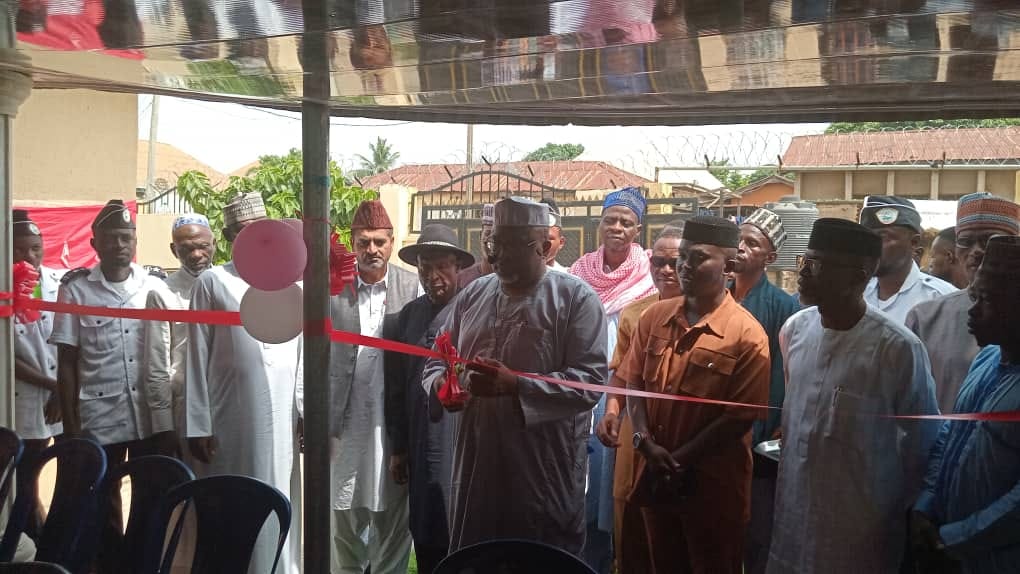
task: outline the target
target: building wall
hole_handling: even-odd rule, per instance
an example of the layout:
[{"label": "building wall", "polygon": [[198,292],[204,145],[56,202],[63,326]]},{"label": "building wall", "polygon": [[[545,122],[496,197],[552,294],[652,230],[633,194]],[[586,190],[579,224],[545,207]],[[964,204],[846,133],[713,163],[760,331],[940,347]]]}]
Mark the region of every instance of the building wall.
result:
[{"label": "building wall", "polygon": [[977,171],[965,171],[941,170],[939,177],[939,199],[954,200],[965,194],[973,193],[977,191]]},{"label": "building wall", "polygon": [[[794,194],[794,188],[790,185],[779,182],[771,182],[741,197],[740,204],[745,205],[762,206],[767,203],[778,202],[782,197],[789,196]],[[726,203],[731,206],[737,202],[730,200]]]},{"label": "building wall", "polygon": [[801,198],[807,200],[827,200],[844,199],[844,177],[843,172],[803,172],[797,174],[797,178],[801,178]]},{"label": "building wall", "polygon": [[171,253],[169,247],[171,240],[172,225],[178,214],[139,214],[136,221],[138,244],[137,242],[136,260],[139,264],[160,266],[166,269],[177,269],[180,265],[178,261]]},{"label": "building wall", "polygon": [[20,108],[14,123],[13,196],[15,200],[44,204],[103,203],[112,198],[133,199],[135,194],[137,150],[137,96],[129,94],[114,94],[83,90],[36,90]]},{"label": "building wall", "polygon": [[[867,171],[847,170],[839,172],[799,172],[796,177],[801,178],[801,198],[814,201],[844,199],[845,173],[851,173],[853,182],[852,197],[860,200],[869,195],[886,195],[888,171]],[[939,177],[937,200],[955,200],[964,195],[978,191],[979,170],[958,170],[949,168],[938,171]],[[932,171],[925,170],[900,170],[894,172],[894,195],[916,199],[930,199]],[[986,170],[984,190],[1004,198],[1015,200],[1020,198],[1020,171],[1000,170]]]}]

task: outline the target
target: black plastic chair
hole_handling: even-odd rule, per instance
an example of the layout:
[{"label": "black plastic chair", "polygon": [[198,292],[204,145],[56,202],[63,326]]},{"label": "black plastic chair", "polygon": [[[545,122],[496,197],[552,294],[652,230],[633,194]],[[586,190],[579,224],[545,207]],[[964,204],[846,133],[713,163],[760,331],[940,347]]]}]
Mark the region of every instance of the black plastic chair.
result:
[{"label": "black plastic chair", "polygon": [[[276,567],[290,528],[291,508],[289,500],[277,489],[259,480],[247,476],[217,475],[189,482],[172,489],[164,498],[157,513],[153,514],[145,545],[145,559],[141,569],[134,574],[169,573],[178,542],[172,538],[163,551],[167,533],[175,508],[190,500],[191,506],[189,512],[195,512],[196,532],[195,553],[189,572],[193,574],[247,574],[255,543],[262,528],[271,513],[276,515],[280,532],[272,573]],[[177,521],[183,521],[185,517],[182,512]]]},{"label": "black plastic chair", "polygon": [[[151,455],[132,459],[120,465],[104,479],[100,492],[95,523],[91,524],[86,535],[86,542],[91,548],[90,562],[94,558],[100,544],[110,510],[109,500],[113,489],[120,489],[123,480],[126,476],[131,482],[131,500],[123,537],[119,539],[113,552],[118,558],[115,574],[137,574],[144,566],[145,543],[152,516],[157,512],[164,497],[174,488],[195,479],[193,472],[181,461],[167,456]],[[173,530],[172,537],[176,543],[184,522],[180,520]]]},{"label": "black plastic chair", "polygon": [[70,574],[67,570],[60,565],[46,562],[25,562],[21,563],[6,563],[0,564],[0,574]]},{"label": "black plastic chair", "polygon": [[539,572],[547,572],[559,574],[597,574],[577,557],[561,549],[542,543],[525,540],[507,539],[483,542],[462,548],[446,557],[436,568],[432,574],[531,574]]},{"label": "black plastic chair", "polygon": [[4,427],[0,427],[0,473],[0,504],[5,503],[9,494],[11,482],[15,470],[22,458],[24,451],[24,443],[16,433],[10,429]]},{"label": "black plastic chair", "polygon": [[67,439],[44,450],[36,461],[19,469],[16,498],[0,546],[0,561],[8,562],[13,558],[19,538],[38,503],[38,480],[40,472],[47,462],[57,459],[57,474],[53,498],[44,524],[36,541],[36,560],[58,564],[73,573],[86,569],[92,550],[82,543],[84,527],[95,519],[98,488],[106,469],[106,454],[97,443],[86,439]]}]

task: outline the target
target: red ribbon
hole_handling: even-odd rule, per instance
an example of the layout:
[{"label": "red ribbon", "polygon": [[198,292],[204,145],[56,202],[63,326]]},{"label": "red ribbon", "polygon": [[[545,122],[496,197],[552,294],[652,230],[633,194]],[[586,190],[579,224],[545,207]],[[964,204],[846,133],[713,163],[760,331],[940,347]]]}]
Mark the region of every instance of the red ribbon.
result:
[{"label": "red ribbon", "polygon": [[452,342],[450,333],[447,331],[438,336],[435,341],[435,349],[446,359],[445,382],[437,391],[437,396],[441,404],[447,409],[458,410],[464,407],[470,395],[459,384],[458,369],[461,365],[456,363],[460,359]]},{"label": "red ribbon", "polygon": [[340,241],[340,237],[338,233],[334,232],[331,236],[330,253],[329,257],[330,273],[330,295],[336,295],[341,293],[348,284],[352,284],[356,273],[356,255],[348,250],[346,246]]},{"label": "red ribbon", "polygon": [[[132,319],[231,326],[242,326],[239,313],[228,311],[216,311],[152,309],[121,309],[42,301],[34,298],[12,297],[11,293],[0,292],[0,300],[13,300],[13,304],[0,305],[0,317],[8,317],[22,309],[42,310],[60,313]],[[322,324],[305,326],[308,333],[326,333],[333,342],[344,344],[367,346],[383,350],[442,360],[448,364],[444,388],[449,387],[452,395],[454,390],[465,393],[458,384],[456,388],[450,387],[451,366],[468,364],[472,361],[458,356],[452,344],[443,349],[433,350],[409,344],[334,329],[328,319]],[[766,405],[734,402],[679,395],[660,393],[566,380],[532,373],[512,371],[514,375],[584,391],[709,405],[756,409],[782,409]],[[980,413],[963,413],[940,415],[881,415],[861,413],[862,416],[875,416],[886,418],[916,420],[957,420],[1011,422],[1020,422],[1020,410]]]}]

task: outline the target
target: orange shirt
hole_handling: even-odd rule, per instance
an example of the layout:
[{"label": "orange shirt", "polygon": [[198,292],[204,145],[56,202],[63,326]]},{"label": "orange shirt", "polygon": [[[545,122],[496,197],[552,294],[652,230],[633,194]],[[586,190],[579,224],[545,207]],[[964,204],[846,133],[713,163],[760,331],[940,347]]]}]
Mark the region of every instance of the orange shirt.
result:
[{"label": "orange shirt", "polygon": [[[757,320],[727,293],[721,305],[690,327],[684,315],[685,298],[681,296],[656,303],[644,311],[631,341],[629,351],[615,375],[635,388],[656,392],[763,405],[768,403],[771,364],[767,335]],[[671,451],[677,450],[720,416],[753,419],[764,416],[763,410],[699,404],[667,400],[646,400],[648,429],[656,443]],[[751,467],[750,427],[742,440],[720,445],[704,455],[693,467],[697,476],[697,491],[723,492],[748,508]],[[633,484],[637,484],[644,467],[643,457],[639,457]]]}]

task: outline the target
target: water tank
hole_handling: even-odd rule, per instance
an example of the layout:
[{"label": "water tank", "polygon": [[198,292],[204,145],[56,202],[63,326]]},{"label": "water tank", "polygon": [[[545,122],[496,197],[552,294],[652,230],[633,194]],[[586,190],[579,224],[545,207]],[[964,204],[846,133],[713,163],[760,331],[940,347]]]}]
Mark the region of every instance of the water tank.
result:
[{"label": "water tank", "polygon": [[787,239],[772,267],[773,269],[788,270],[796,270],[797,258],[806,251],[808,242],[813,224],[819,217],[819,212],[814,203],[801,200],[794,196],[785,196],[775,203],[767,203],[764,207],[776,213],[780,218],[787,233]]}]

